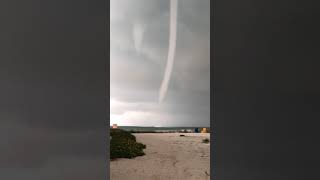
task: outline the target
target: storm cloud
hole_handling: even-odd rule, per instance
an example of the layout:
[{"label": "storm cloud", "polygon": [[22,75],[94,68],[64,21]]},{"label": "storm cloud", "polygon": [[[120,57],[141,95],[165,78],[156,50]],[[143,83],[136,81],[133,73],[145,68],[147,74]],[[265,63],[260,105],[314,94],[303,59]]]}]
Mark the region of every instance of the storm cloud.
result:
[{"label": "storm cloud", "polygon": [[[177,28],[177,36],[175,60],[171,77],[166,97],[161,104],[158,104],[159,89],[162,81],[165,69],[168,53],[169,38],[170,4],[170,0],[140,0],[136,1],[122,0],[111,0],[110,23],[110,78],[111,102],[110,123],[117,123],[121,125],[162,126],[209,126],[210,120],[210,1],[206,0],[194,1],[190,0],[178,1]],[[140,38],[138,51],[136,50],[135,35],[138,27],[143,27],[143,38]]]}]

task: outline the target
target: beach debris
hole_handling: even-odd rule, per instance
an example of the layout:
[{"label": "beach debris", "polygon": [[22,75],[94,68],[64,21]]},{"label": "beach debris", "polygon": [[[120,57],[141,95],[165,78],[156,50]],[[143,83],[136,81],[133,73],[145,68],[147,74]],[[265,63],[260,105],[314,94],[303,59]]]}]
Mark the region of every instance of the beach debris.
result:
[{"label": "beach debris", "polygon": [[181,134],[180,137],[184,137],[186,135]]},{"label": "beach debris", "polygon": [[211,141],[207,138],[206,138],[201,141],[204,143],[209,143]]}]

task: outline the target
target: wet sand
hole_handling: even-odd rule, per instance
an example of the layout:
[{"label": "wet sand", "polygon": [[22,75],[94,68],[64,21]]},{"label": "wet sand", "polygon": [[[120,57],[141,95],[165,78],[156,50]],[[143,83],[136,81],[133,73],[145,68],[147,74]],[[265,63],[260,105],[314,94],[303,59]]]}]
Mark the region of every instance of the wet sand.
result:
[{"label": "wet sand", "polygon": [[[210,133],[138,133],[134,134],[138,141],[146,145],[147,147],[144,151],[146,155],[132,159],[118,159],[110,162],[111,180],[210,180],[210,144],[201,143],[204,138],[210,138]],[[179,134],[184,134],[186,137],[180,137]]]}]

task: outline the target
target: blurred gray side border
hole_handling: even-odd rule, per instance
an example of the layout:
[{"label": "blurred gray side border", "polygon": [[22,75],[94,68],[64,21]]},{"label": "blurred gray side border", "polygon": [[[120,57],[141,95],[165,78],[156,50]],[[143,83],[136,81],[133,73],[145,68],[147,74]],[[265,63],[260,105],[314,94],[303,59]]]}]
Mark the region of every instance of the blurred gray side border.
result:
[{"label": "blurred gray side border", "polygon": [[215,69],[216,68],[215,64],[216,64],[214,59],[213,58],[213,52],[214,54],[213,47],[213,35],[215,35],[213,31],[214,31],[214,16],[215,10],[214,8],[216,0],[212,0],[210,3],[210,129],[212,129],[210,132],[210,155],[210,176],[211,174],[210,179],[212,180],[216,180],[216,168],[217,170],[216,163],[217,159],[216,152],[216,126],[215,109],[215,105],[214,101],[216,92],[215,85],[216,72]]},{"label": "blurred gray side border", "polygon": [[110,1],[108,0],[109,1],[105,1],[105,9],[106,17],[105,21],[106,21],[105,41],[105,47],[106,67],[106,75],[107,79],[106,86],[107,91],[105,100],[107,101],[107,109],[106,107],[107,118],[105,123],[106,133],[105,139],[106,147],[105,151],[106,153],[105,170],[106,168],[106,179],[109,180],[110,180]]}]

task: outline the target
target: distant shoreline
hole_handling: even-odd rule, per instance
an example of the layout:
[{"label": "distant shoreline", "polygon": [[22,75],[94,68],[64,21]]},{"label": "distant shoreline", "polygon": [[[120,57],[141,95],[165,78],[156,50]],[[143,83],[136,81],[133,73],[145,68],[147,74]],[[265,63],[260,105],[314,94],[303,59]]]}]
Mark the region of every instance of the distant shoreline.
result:
[{"label": "distant shoreline", "polygon": [[[210,133],[210,127],[150,127],[132,126],[118,126],[117,129],[121,129],[132,133],[201,133],[202,128],[206,128],[207,130],[206,134],[207,133]],[[111,129],[113,128],[111,127],[110,127]],[[197,132],[196,130],[197,128]]]}]

